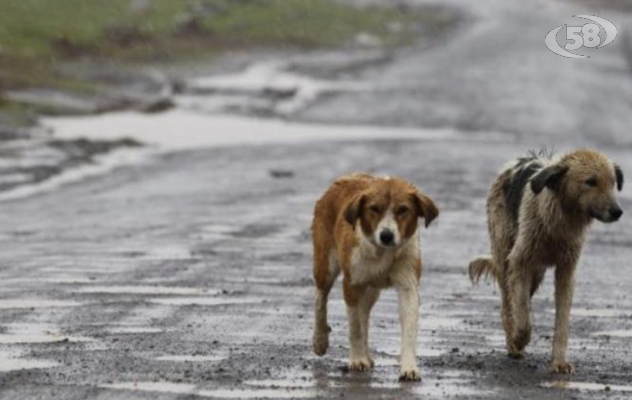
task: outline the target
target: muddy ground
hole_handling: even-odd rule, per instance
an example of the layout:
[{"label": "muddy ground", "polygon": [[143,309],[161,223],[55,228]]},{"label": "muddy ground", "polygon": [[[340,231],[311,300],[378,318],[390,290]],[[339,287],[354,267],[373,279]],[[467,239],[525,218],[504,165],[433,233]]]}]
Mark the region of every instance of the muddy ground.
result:
[{"label": "muddy ground", "polygon": [[[73,399],[320,398],[494,398],[503,399],[630,398],[632,321],[630,217],[612,225],[595,225],[584,253],[578,276],[569,357],[579,370],[572,378],[548,373],[554,319],[551,275],[534,300],[534,338],[525,360],[512,360],[505,356],[497,291],[491,283],[472,288],[465,270],[470,259],[488,250],[484,210],[486,190],[502,163],[530,148],[548,144],[563,150],[578,146],[597,146],[622,165],[623,171],[632,171],[629,141],[629,101],[632,87],[625,46],[602,49],[592,64],[556,58],[543,45],[544,34],[578,11],[566,3],[486,1],[481,9],[457,0],[448,3],[462,10],[468,20],[444,47],[422,44],[362,70],[319,75],[305,68],[292,70],[300,77],[281,74],[282,82],[295,82],[297,101],[265,101],[266,117],[310,121],[313,125],[278,125],[287,131],[331,134],[331,123],[408,126],[419,135],[399,140],[393,130],[366,129],[382,139],[234,146],[162,153],[145,162],[116,169],[110,173],[0,205],[0,399],[60,398]],[[311,355],[312,299],[310,226],[313,203],[338,174],[359,171],[408,177],[436,199],[442,212],[435,225],[422,232],[424,264],[418,358],[423,376],[422,383],[398,384],[399,328],[395,293],[385,291],[372,317],[371,346],[377,358],[374,372],[350,374],[345,367],[348,347],[344,305],[337,287],[330,303],[331,345],[329,354],[321,359]],[[131,116],[133,126],[172,127],[218,130],[217,103],[228,104],[211,91],[175,98],[176,110],[160,114],[157,125],[145,125],[150,117]],[[359,92],[355,86],[309,98],[315,78],[363,83]],[[533,30],[522,52],[512,52],[516,37],[507,24],[517,15]],[[240,106],[237,113],[256,114],[247,96],[229,101]],[[624,210],[632,210],[632,184],[620,194]],[[83,121],[79,131],[101,128],[108,118]],[[481,54],[470,47],[492,37],[501,38]],[[525,59],[543,68],[520,68]],[[185,124],[195,117],[202,127]],[[437,126],[446,130],[431,131],[422,128]],[[56,128],[70,128],[69,120]],[[223,132],[237,137],[244,132]]]}]

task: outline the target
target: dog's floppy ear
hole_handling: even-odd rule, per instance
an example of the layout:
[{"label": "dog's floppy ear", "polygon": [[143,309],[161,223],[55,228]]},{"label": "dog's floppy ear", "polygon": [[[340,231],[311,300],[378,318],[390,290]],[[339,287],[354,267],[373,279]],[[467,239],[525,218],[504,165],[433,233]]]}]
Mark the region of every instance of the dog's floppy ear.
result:
[{"label": "dog's floppy ear", "polygon": [[366,194],[361,193],[355,196],[348,204],[345,210],[344,216],[347,222],[354,227],[361,213],[367,198]]},{"label": "dog's floppy ear", "polygon": [[616,181],[618,191],[620,191],[623,189],[624,179],[623,173],[622,170],[619,165],[615,164],[614,167],[615,171]]},{"label": "dog's floppy ear", "polygon": [[533,191],[536,195],[542,192],[545,187],[553,188],[564,176],[567,172],[569,168],[566,166],[557,165],[553,165],[544,169],[534,176],[531,180],[531,187]]},{"label": "dog's floppy ear", "polygon": [[425,226],[428,227],[434,219],[436,219],[439,214],[439,210],[432,199],[424,194],[418,191],[414,191],[412,195],[413,201],[415,205],[416,210],[419,217],[424,218]]}]

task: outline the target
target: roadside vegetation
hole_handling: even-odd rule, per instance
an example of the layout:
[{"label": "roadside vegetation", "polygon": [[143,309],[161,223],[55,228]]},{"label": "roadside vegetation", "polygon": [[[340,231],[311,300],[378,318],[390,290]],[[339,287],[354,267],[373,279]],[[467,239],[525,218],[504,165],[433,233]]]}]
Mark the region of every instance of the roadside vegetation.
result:
[{"label": "roadside vegetation", "polygon": [[[64,0],[5,0],[0,13],[0,93],[21,88],[39,87],[88,92],[94,89],[92,83],[61,72],[60,66],[72,62],[83,62],[128,64],[177,61],[198,56],[209,56],[236,49],[263,48],[330,48],[350,45],[360,34],[381,46],[397,46],[411,43],[419,32],[419,25],[439,29],[449,22],[449,16],[439,11],[415,11],[392,8],[356,8],[328,0]],[[20,113],[20,106],[0,99],[0,109]]]}]

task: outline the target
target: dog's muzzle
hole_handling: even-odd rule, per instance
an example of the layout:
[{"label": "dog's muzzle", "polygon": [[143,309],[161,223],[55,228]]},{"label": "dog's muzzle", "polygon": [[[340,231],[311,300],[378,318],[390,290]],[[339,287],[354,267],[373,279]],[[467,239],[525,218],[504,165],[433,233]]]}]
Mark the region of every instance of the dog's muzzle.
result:
[{"label": "dog's muzzle", "polygon": [[592,210],[590,211],[591,216],[600,221],[606,223],[612,223],[617,221],[623,216],[623,211],[618,203],[614,202],[605,213],[597,213]]}]

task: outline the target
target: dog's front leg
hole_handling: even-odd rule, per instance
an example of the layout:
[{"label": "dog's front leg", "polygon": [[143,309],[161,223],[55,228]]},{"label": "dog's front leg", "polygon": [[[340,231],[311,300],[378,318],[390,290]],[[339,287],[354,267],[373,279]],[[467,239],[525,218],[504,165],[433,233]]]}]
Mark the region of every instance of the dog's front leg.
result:
[{"label": "dog's front leg", "polygon": [[552,372],[570,374],[574,373],[574,366],[566,360],[566,356],[569,332],[570,312],[573,298],[576,263],[572,262],[564,265],[557,265],[555,273],[555,299],[556,305],[555,328],[551,368]]},{"label": "dog's front leg", "polygon": [[352,306],[347,305],[347,311],[349,324],[350,358],[349,369],[357,371],[365,371],[372,368],[372,361],[368,354],[368,350],[366,346],[367,342],[365,336],[367,332],[364,328],[363,323],[364,318],[362,306],[358,304]]},{"label": "dog's front leg", "polygon": [[416,363],[416,344],[418,329],[418,320],[419,296],[417,286],[411,283],[398,287],[399,305],[400,320],[402,335],[401,343],[400,376],[400,380],[409,381],[418,381],[422,379]]},{"label": "dog's front leg", "polygon": [[365,336],[368,332],[365,328],[364,323],[366,318],[364,314],[365,307],[363,307],[366,294],[366,287],[356,286],[351,285],[346,278],[343,282],[343,292],[347,309],[349,328],[350,354],[349,370],[364,371],[372,368],[372,361],[368,355],[367,340]]}]

